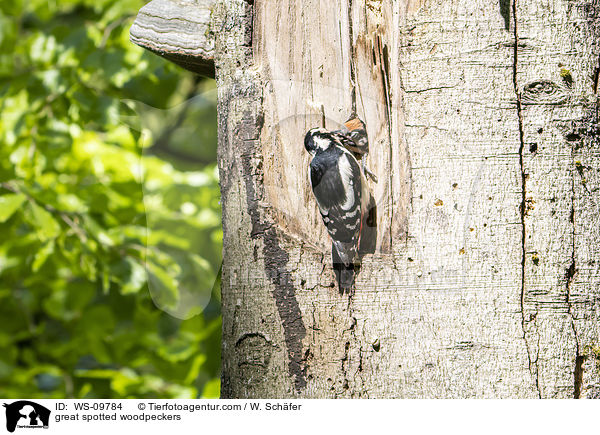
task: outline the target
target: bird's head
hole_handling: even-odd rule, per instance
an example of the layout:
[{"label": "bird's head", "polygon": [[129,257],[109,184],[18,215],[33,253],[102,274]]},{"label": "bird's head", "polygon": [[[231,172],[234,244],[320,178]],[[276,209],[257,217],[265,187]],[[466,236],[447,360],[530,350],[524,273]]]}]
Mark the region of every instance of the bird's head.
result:
[{"label": "bird's head", "polygon": [[345,127],[351,132],[357,130],[366,130],[366,126],[364,122],[359,118],[357,116],[353,115],[344,124]]},{"label": "bird's head", "polygon": [[309,154],[314,155],[320,150],[322,151],[328,149],[332,145],[331,134],[327,129],[319,127],[320,128],[314,128],[308,131],[305,136],[304,143],[305,148]]}]

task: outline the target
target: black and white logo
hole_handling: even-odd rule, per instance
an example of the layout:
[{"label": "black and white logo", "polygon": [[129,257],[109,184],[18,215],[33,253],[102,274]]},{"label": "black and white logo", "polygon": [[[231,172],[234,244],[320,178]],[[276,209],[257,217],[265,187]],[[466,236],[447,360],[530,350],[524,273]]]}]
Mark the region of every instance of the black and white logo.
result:
[{"label": "black and white logo", "polygon": [[6,427],[8,431],[12,433],[17,429],[25,429],[48,428],[50,415],[50,410],[41,405],[30,401],[23,400],[3,405],[6,409]]}]

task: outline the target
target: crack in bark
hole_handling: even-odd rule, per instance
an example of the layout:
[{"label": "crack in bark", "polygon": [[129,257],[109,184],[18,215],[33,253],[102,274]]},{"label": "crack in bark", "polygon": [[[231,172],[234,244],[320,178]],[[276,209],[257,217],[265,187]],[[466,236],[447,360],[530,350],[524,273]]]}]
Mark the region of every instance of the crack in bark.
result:
[{"label": "crack in bark", "polygon": [[[341,368],[343,375],[343,379],[342,386],[344,390],[349,390],[350,386],[349,385],[348,369],[350,348],[350,339],[348,339],[345,344],[344,355],[341,360]],[[352,315],[351,320],[352,322],[349,328],[342,332],[350,332],[350,338],[354,337],[355,342],[356,341],[356,337],[354,332],[357,322],[356,318]],[[353,395],[353,392],[350,392],[351,396]]]},{"label": "crack in bark", "polygon": [[403,90],[407,93],[414,93],[418,94],[435,90],[452,89],[456,88],[460,85],[458,84],[454,85],[440,86],[426,88],[422,89],[408,90]]},{"label": "crack in bark", "polygon": [[583,383],[583,374],[584,370],[583,368],[583,364],[585,360],[585,355],[578,355],[575,360],[574,379],[574,399],[581,399],[581,390]]},{"label": "crack in bark", "polygon": [[355,67],[356,51],[355,53],[354,37],[352,17],[353,0],[348,0],[348,30],[349,34],[350,56],[350,78],[352,87],[351,96],[352,107],[351,108],[351,117],[357,117],[357,95],[356,97],[357,88]]},{"label": "crack in bark", "polygon": [[[571,291],[573,279],[577,271],[575,254],[576,246],[575,221],[574,223],[575,213],[575,184],[574,175],[572,172],[571,177],[571,203],[570,222],[572,226],[572,231],[571,262],[569,267],[565,273],[566,282],[565,286],[566,290],[566,302],[571,325],[575,339],[576,351],[574,370],[573,374],[574,380],[574,398],[579,399],[581,395],[581,391],[583,374],[583,364],[585,357],[581,352],[580,340],[575,322],[571,298]],[[574,148],[571,150],[573,155]]]},{"label": "crack in bark", "polygon": [[542,398],[539,382],[539,368],[537,364],[538,357],[535,361],[532,360],[530,344],[527,338],[525,308],[526,284],[525,276],[526,262],[526,214],[527,176],[524,165],[524,155],[525,145],[521,95],[519,91],[518,76],[518,54],[519,42],[517,8],[517,0],[513,0],[512,5],[514,45],[513,60],[513,83],[516,100],[519,134],[519,164],[521,179],[521,200],[520,204],[521,232],[521,283],[520,306],[522,318],[521,324],[528,358],[529,370],[534,379],[539,398]]},{"label": "crack in bark", "polygon": [[350,341],[346,341],[345,346],[344,355],[341,360],[341,369],[343,373],[344,378],[343,381],[343,387],[344,391],[349,389],[349,385],[347,369],[346,365],[348,364],[349,357]]},{"label": "crack in bark", "polygon": [[390,189],[389,193],[390,197],[390,250],[392,249],[393,239],[394,215],[394,203],[393,180],[393,158],[394,150],[392,136],[392,101],[390,79],[390,70],[389,51],[387,45],[384,44],[382,50],[383,61],[381,64],[383,68],[382,72],[385,78],[384,83],[384,87],[386,107],[386,114],[389,149],[389,183]]},{"label": "crack in bark", "polygon": [[[385,112],[385,116],[387,127],[387,135],[389,150],[389,164],[388,169],[389,177],[388,181],[389,185],[389,199],[390,203],[389,212],[390,225],[389,230],[389,244],[391,249],[393,241],[393,228],[394,214],[393,191],[393,154],[392,131],[392,101],[391,90],[389,50],[386,44],[383,43],[380,34],[376,34],[375,42],[377,51],[374,51],[374,60],[379,68],[381,79],[384,100]],[[379,57],[379,62],[376,61]]]},{"label": "crack in bark", "polygon": [[369,398],[368,391],[365,387],[365,382],[362,374],[363,370],[363,350],[361,345],[358,350],[359,352],[359,360],[358,367],[353,377],[353,381],[356,386],[357,380],[357,375],[361,382],[361,389],[358,393],[358,398],[362,398],[364,397]]},{"label": "crack in bark", "polygon": [[593,74],[592,80],[592,85],[594,94],[598,95],[598,87],[600,79],[600,55],[598,58],[598,62]]}]

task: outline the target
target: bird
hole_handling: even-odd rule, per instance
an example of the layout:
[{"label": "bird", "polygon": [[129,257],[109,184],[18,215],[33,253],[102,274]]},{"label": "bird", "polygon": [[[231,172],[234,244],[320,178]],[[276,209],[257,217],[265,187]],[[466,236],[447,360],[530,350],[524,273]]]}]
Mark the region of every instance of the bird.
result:
[{"label": "bird", "polygon": [[370,177],[376,184],[378,180],[377,177],[366,165],[366,156],[369,152],[369,145],[367,132],[365,123],[357,116],[353,114],[343,125],[342,129],[332,132],[339,135],[342,141],[342,145],[353,154],[357,161],[361,161],[361,167],[365,175]]},{"label": "bird", "polygon": [[309,166],[309,181],[324,224],[332,240],[332,261],[340,293],[353,293],[355,276],[359,269],[362,257],[366,252],[374,252],[376,228],[376,206],[368,187],[364,172],[351,149],[361,150],[367,144],[354,140],[350,132],[330,131],[322,127],[310,129],[305,135],[304,144],[306,150],[312,157]]},{"label": "bird", "polygon": [[357,160],[361,160],[364,155],[368,154],[369,150],[369,146],[365,123],[359,118],[353,115],[344,124],[345,130],[338,130],[334,133],[338,133],[350,140],[345,140],[343,144],[349,151],[351,151]]}]

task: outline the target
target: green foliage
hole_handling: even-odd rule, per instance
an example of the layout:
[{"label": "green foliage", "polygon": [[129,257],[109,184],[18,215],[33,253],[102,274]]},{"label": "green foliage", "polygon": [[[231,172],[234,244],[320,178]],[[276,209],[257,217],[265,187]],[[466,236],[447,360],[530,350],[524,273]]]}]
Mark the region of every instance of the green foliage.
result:
[{"label": "green foliage", "polygon": [[[221,245],[219,193],[215,164],[216,116],[209,83],[204,83],[129,42],[128,29],[143,0],[16,0],[0,0],[0,259],[0,396],[37,398],[214,397],[219,395],[220,327],[217,274],[220,265]],[[200,92],[206,97],[185,101]]]}]

